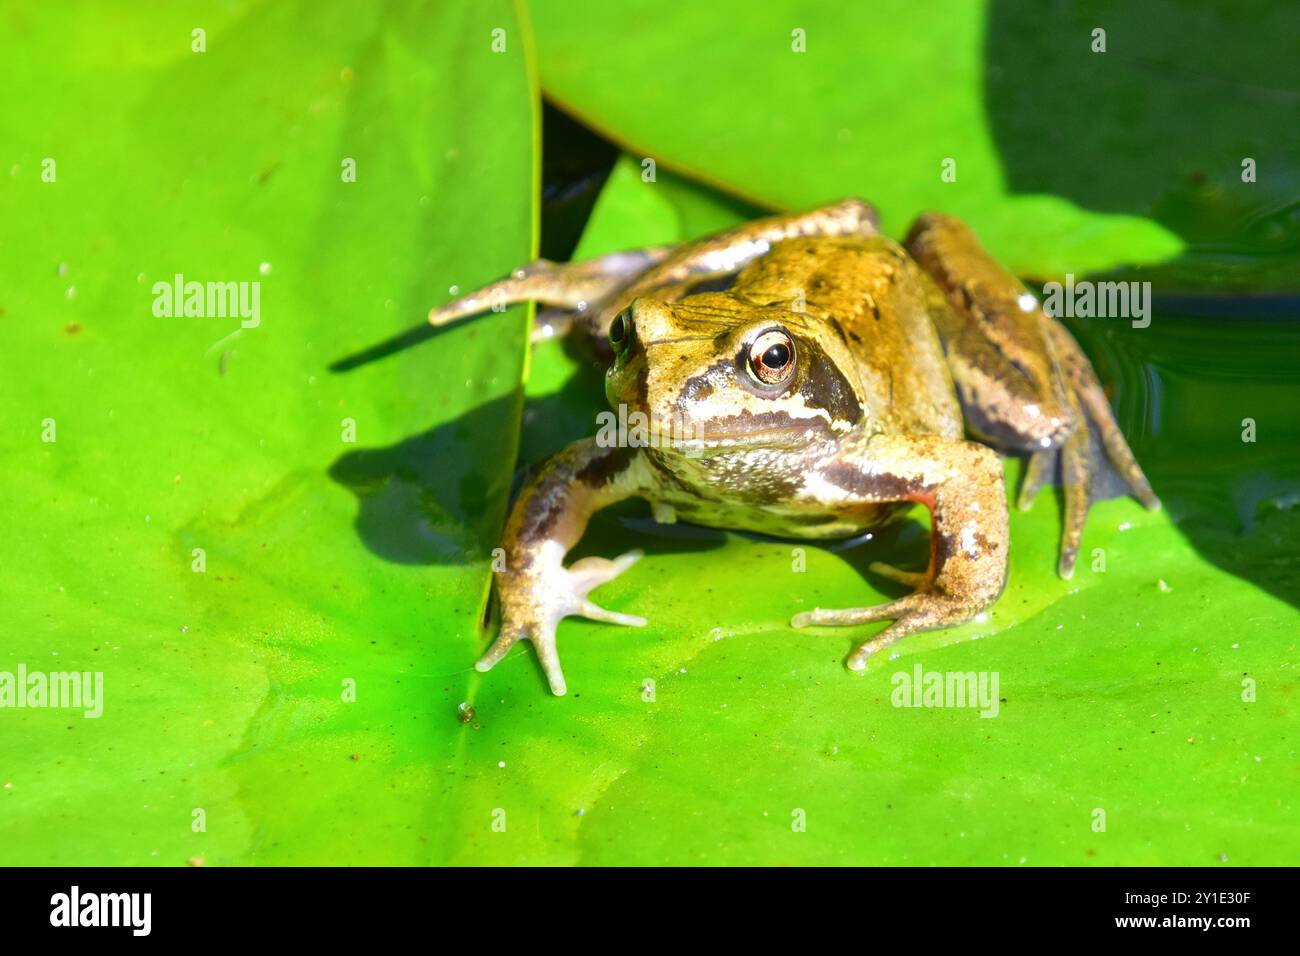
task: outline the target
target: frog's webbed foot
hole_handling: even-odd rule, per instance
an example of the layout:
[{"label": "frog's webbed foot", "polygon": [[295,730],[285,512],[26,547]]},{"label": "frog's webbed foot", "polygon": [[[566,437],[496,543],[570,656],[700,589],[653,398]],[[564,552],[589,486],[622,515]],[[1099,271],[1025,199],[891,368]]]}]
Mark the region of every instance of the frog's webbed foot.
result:
[{"label": "frog's webbed foot", "polygon": [[[1065,517],[1058,571],[1062,578],[1069,579],[1073,575],[1083,529],[1094,495],[1095,476],[1108,464],[1119,475],[1131,492],[1150,510],[1158,510],[1161,505],[1123,436],[1092,366],[1071,335],[1054,319],[1043,313],[1041,319],[1075,417],[1076,426],[1060,446],[1060,458],[1065,500]],[[1026,492],[1032,501],[1032,481],[1040,481],[1048,466],[1044,461],[1035,466],[1036,453],[1031,456],[1020,498],[1021,508],[1026,505]],[[1100,446],[1100,453],[1095,447],[1092,432],[1096,433]]]},{"label": "frog's webbed foot", "polygon": [[557,651],[556,632],[559,621],[568,616],[579,616],[592,620],[631,626],[645,626],[645,618],[610,611],[598,606],[587,597],[590,591],[620,575],[642,557],[644,552],[634,549],[612,560],[596,557],[582,558],[566,570],[557,558],[552,561],[539,561],[524,580],[523,587],[513,587],[508,596],[503,595],[503,620],[499,636],[474,666],[482,673],[491,670],[520,639],[527,639],[533,643],[551,689],[555,695],[565,695],[567,688]]},{"label": "frog's webbed foot", "polygon": [[505,564],[498,571],[495,582],[502,622],[499,636],[476,664],[477,671],[488,671],[521,639],[532,641],[554,694],[563,695],[567,690],[556,647],[556,629],[563,617],[572,616],[634,626],[644,626],[643,618],[608,611],[587,598],[590,591],[620,575],[642,556],[642,551],[631,551],[613,560],[595,557],[582,558],[566,569],[563,563],[565,555],[581,538],[592,513],[634,495],[648,494],[655,481],[634,449],[602,446],[592,437],[574,443],[547,461],[525,486],[513,505],[504,533]]},{"label": "frog's webbed foot", "polygon": [[[1064,496],[1064,518],[1058,565],[1058,575],[1067,580],[1073,575],[1083,531],[1094,495],[1094,485],[1097,474],[1108,463],[1121,477],[1135,496],[1151,510],[1159,509],[1160,504],[1123,437],[1089,365],[1076,366],[1076,371],[1064,385],[1074,424],[1059,444],[1031,451],[1028,456],[1017,501],[1019,510],[1029,510],[1043,484],[1050,482],[1059,462]],[[1081,389],[1095,389],[1099,399],[1084,400]],[[1088,362],[1070,338],[1070,345],[1082,363]],[[1099,442],[1093,442],[1091,430],[1096,430]],[[1056,324],[1044,315],[1045,323]],[[1098,444],[1105,461],[1098,456]],[[1069,337],[1063,328],[1059,334]]]},{"label": "frog's webbed foot", "polygon": [[1044,311],[1036,297],[984,250],[966,227],[950,217],[930,213],[919,218],[907,237],[907,248],[933,281],[938,294],[932,297],[931,314],[941,337],[969,428],[984,440],[1007,451],[1029,455],[1017,505],[1027,510],[1040,488],[1060,468],[1066,510],[1057,569],[1062,578],[1072,577],[1087,516],[1096,491],[1095,478],[1108,464],[1148,508],[1158,509],[1159,503],[1118,426],[1093,367],[1068,331]]},{"label": "frog's webbed foot", "polygon": [[1088,359],[1069,332],[1057,321],[1043,312],[1042,316],[1047,334],[1054,347],[1056,359],[1079,406],[1097,431],[1106,458],[1134,495],[1150,510],[1159,510],[1161,504],[1123,436],[1104,391]]},{"label": "frog's webbed foot", "polygon": [[856,646],[846,661],[846,667],[855,671],[865,669],[868,658],[911,634],[963,623],[978,613],[981,604],[943,594],[931,584],[925,584],[914,593],[887,603],[871,607],[832,610],[818,608],[795,615],[790,622],[792,627],[799,628],[810,626],[849,626],[892,619],[893,623],[875,637]]}]

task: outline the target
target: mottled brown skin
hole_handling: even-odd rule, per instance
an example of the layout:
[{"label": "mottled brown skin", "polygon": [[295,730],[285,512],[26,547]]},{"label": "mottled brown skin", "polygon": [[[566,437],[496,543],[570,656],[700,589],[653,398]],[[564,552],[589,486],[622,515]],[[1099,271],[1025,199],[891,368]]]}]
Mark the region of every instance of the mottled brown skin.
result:
[{"label": "mottled brown skin", "polygon": [[[772,217],[671,249],[638,250],[568,267],[541,262],[430,314],[435,325],[501,302],[535,298],[569,313],[543,312],[539,325],[608,332],[614,358],[605,388],[612,406],[649,419],[648,443],[641,447],[604,447],[595,439],[581,440],[546,463],[515,504],[505,531],[506,568],[497,579],[502,632],[476,666],[487,671],[522,637],[533,641],[554,694],[567,690],[556,651],[556,626],[567,614],[640,626],[642,619],[601,610],[586,595],[633,564],[641,553],[562,564],[596,510],[635,495],[651,501],[657,518],[799,538],[841,538],[875,527],[911,503],[922,503],[932,514],[931,558],[925,572],[904,572],[876,562],[871,569],[915,588],[912,594],[877,607],[803,612],[791,619],[793,627],[893,622],[852,652],[846,665],[860,671],[870,656],[911,633],[962,623],[996,602],[1005,582],[1010,538],[1001,460],[993,450],[962,435],[1031,457],[1020,501],[1024,507],[1060,459],[1067,505],[1059,571],[1071,575],[1089,502],[1094,463],[1088,425],[1095,429],[1110,464],[1149,507],[1159,506],[1117,426],[1090,365],[1069,334],[954,219],[932,214],[919,218],[903,247],[877,233],[875,212],[862,201],[849,200],[802,216]],[[698,283],[738,273],[727,291],[690,293]]]}]

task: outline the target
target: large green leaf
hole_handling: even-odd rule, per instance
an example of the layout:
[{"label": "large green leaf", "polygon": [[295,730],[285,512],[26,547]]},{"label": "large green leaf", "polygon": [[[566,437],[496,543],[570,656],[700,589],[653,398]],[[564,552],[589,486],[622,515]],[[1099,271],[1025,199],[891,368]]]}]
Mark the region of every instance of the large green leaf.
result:
[{"label": "large green leaf", "polygon": [[[6,339],[0,363],[6,533],[1,669],[103,671],[105,710],[98,721],[57,710],[0,710],[0,863],[419,863],[440,858],[442,801],[457,769],[462,729],[455,712],[474,653],[490,558],[514,468],[525,310],[511,310],[343,373],[328,366],[410,327],[455,284],[471,288],[528,259],[534,240],[536,129],[525,38],[509,3],[353,5],[260,3],[117,6],[9,5],[0,49],[6,104],[0,120],[8,176],[0,200],[0,312]],[[156,318],[152,285],[181,273],[190,281],[260,281],[260,325],[242,329],[240,318]],[[205,550],[206,572],[193,572],[194,548]],[[356,703],[343,702],[344,680],[356,681]],[[192,829],[194,810],[206,811],[206,832]],[[41,441],[49,418],[57,441]]]},{"label": "large green leaf", "polygon": [[[1294,288],[1300,238],[1295,201],[1299,189],[1300,111],[1293,65],[1300,12],[1289,4],[1243,14],[1231,0],[1044,4],[1030,0],[876,0],[870,3],[743,2],[672,4],[643,0],[589,6],[558,0],[532,0],[546,94],[632,151],[775,208],[807,208],[857,194],[878,204],[886,231],[899,235],[921,210],[938,209],[964,218],[1018,274],[1042,277],[1165,260],[1188,247],[1184,261],[1165,276],[1165,284]],[[1255,160],[1257,181],[1243,182],[1243,160]],[[940,177],[944,160],[955,161],[955,182]],[[1096,29],[1105,29],[1106,52],[1094,52]]]},{"label": "large green leaf", "polygon": [[[102,670],[106,712],[96,721],[58,710],[0,711],[0,863],[291,863],[986,862],[990,863],[1291,862],[1300,844],[1294,795],[1295,739],[1297,425],[1287,378],[1300,355],[1291,327],[1258,325],[1230,342],[1163,312],[1141,335],[1119,326],[1078,327],[1169,510],[1152,516],[1125,499],[1097,506],[1084,543],[1107,558],[1066,585],[1052,574],[1059,521],[1049,496],[1014,521],[1012,583],[987,621],[910,640],[862,676],[840,664],[857,631],[790,631],[785,621],[800,606],[866,604],[897,592],[861,571],[872,558],[921,562],[925,529],[912,519],[856,550],[806,548],[807,571],[793,571],[791,543],[653,524],[638,502],[599,515],[578,554],[648,548],[646,561],[598,593],[602,604],[650,618],[640,631],[566,620],[559,635],[571,693],[550,697],[530,648],[520,647],[487,676],[473,671],[489,562],[515,463],[524,312],[488,315],[406,349],[391,341],[455,284],[467,289],[529,258],[533,237],[535,133],[523,35],[508,5],[326,9],[272,3],[130,14],[13,7],[0,54],[11,104],[0,124],[15,159],[0,205],[0,306],[9,344],[0,361],[8,550],[1,669]],[[749,209],[660,169],[652,184],[629,159],[611,177],[579,253],[689,236],[749,216]],[[529,464],[594,428],[601,373],[558,342],[534,354],[519,458]],[[262,322],[154,317],[152,284],[180,272],[195,280],[262,281]],[[1000,713],[891,707],[891,674],[914,667],[999,673]],[[1240,441],[1242,418],[1258,419],[1259,442]],[[191,30],[207,29],[207,53],[190,53]],[[1243,674],[1257,681],[1258,701],[1242,701]],[[340,180],[343,158],[357,159],[357,182]],[[41,182],[43,158],[57,159],[57,181]],[[205,548],[207,571],[193,572],[193,548]],[[345,417],[356,422],[356,444],[341,440]]]}]

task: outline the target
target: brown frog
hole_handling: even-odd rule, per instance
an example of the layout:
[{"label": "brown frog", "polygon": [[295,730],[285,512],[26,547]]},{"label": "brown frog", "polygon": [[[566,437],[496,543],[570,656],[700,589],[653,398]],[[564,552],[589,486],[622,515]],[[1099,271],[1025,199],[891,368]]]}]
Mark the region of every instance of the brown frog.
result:
[{"label": "brown frog", "polygon": [[533,642],[554,694],[567,691],[556,648],[556,625],[568,615],[637,626],[645,620],[599,608],[587,594],[633,565],[641,553],[562,564],[595,511],[633,495],[651,502],[656,518],[798,538],[824,539],[859,534],[919,501],[933,516],[928,569],[913,573],[875,562],[871,570],[914,588],[912,594],[878,606],[796,613],[792,627],[893,622],[851,651],[846,666],[861,671],[869,657],[911,633],[963,623],[995,602],[1004,588],[1010,542],[1002,463],[991,447],[1029,458],[1018,503],[1026,509],[1043,482],[1060,473],[1066,505],[1058,573],[1071,577],[1098,470],[1110,468],[1149,509],[1160,505],[1123,437],[1088,360],[1066,329],[951,216],[921,215],[901,246],[878,233],[876,212],[861,200],[848,200],[807,214],[764,219],[675,247],[648,248],[565,266],[541,261],[429,313],[436,326],[500,303],[535,299],[545,304],[535,338],[566,327],[592,334],[613,353],[605,388],[611,405],[640,425],[629,442],[580,440],[546,462],[515,503],[505,531],[506,568],[495,581],[502,611],[501,633],[476,666],[489,671],[521,637]]}]

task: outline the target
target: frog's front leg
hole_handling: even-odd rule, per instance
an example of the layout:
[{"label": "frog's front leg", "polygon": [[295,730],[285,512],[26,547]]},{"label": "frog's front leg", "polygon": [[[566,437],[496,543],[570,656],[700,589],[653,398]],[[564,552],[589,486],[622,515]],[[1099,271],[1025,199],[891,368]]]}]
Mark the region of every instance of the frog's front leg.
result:
[{"label": "frog's front leg", "polygon": [[892,502],[921,502],[932,515],[931,558],[927,572],[912,580],[917,590],[903,598],[875,607],[835,610],[817,609],[795,615],[790,624],[795,627],[814,625],[853,625],[892,618],[893,623],[876,637],[857,646],[846,662],[849,669],[862,670],[870,656],[910,634],[962,623],[991,605],[1004,589],[1008,556],[1008,517],[1002,469],[997,453],[976,443],[933,436],[876,435],[811,474],[804,487],[828,509],[846,514]]},{"label": "frog's front leg", "polygon": [[[1029,507],[1041,482],[1049,480],[1059,461],[1065,496],[1065,519],[1058,566],[1060,576],[1071,578],[1093,494],[1094,474],[1108,462],[1149,509],[1159,508],[1159,502],[1119,428],[1091,364],[1067,330],[1043,310],[1036,297],[981,247],[968,228],[948,215],[926,214],[917,219],[906,240],[908,250],[933,281],[930,313],[941,338],[969,431],[1000,449],[1029,455],[1019,502],[1021,509]],[[1095,429],[1104,457],[1094,454],[1089,429]]]},{"label": "frog's front leg", "polygon": [[635,449],[599,447],[594,439],[580,440],[548,461],[515,501],[505,532],[506,567],[496,580],[502,623],[499,636],[475,666],[480,671],[489,671],[520,638],[532,641],[553,693],[563,695],[567,690],[556,647],[556,628],[562,618],[572,615],[633,626],[645,625],[643,618],[607,611],[587,598],[589,591],[619,575],[641,557],[641,551],[630,551],[613,560],[591,557],[576,561],[569,569],[563,566],[564,555],[579,541],[592,514],[616,501],[652,491],[655,478]]}]

